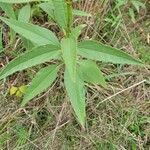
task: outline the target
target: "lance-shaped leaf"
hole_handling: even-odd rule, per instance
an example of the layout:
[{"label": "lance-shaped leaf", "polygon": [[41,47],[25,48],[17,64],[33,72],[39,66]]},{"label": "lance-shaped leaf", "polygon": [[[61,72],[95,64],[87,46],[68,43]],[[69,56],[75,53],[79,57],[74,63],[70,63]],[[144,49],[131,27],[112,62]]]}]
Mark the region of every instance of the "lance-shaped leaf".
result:
[{"label": "lance-shaped leaf", "polygon": [[[56,21],[58,22],[57,20],[58,16],[57,18],[56,16],[56,12],[54,16],[54,14],[55,8],[53,3],[52,0],[51,0],[48,2],[42,3],[38,5],[42,10],[43,8],[43,12],[44,10],[54,21],[56,17]],[[92,15],[90,14],[80,10],[73,9],[73,15],[78,16],[89,17]],[[61,0],[63,3],[62,2],[63,5],[60,4],[62,3],[59,3],[55,1],[55,3],[58,3],[59,5],[64,6],[63,12],[65,10],[66,12],[65,8],[66,10],[66,5],[63,4],[65,3]],[[65,28],[67,24],[65,22],[64,24],[64,20],[62,20],[62,18],[60,18],[61,20],[62,23],[63,21],[63,25]],[[66,16],[67,12],[64,16],[64,14],[61,14],[60,13],[59,18],[60,16],[61,15],[65,18],[67,19],[67,14]],[[54,4],[56,5],[58,4]],[[60,9],[59,10],[60,12]]]},{"label": "lance-shaped leaf", "polygon": [[105,79],[102,73],[99,69],[96,63],[92,61],[88,60],[84,60],[82,61],[79,62],[80,67],[79,65],[79,70],[80,78],[84,81],[88,82],[89,83],[101,85],[104,87],[106,87],[106,84]]},{"label": "lance-shaped leaf", "polygon": [[67,7],[65,1],[66,0],[51,0],[53,1],[54,9],[54,14],[56,22],[58,23],[61,28],[66,29],[67,27],[68,22]]},{"label": "lance-shaped leaf", "polygon": [[78,39],[78,38],[80,35],[82,31],[87,25],[86,24],[82,24],[72,29],[71,36],[72,36],[76,39]]},{"label": "lance-shaped leaf", "polygon": [[26,5],[20,9],[18,16],[18,20],[22,22],[28,23],[30,19],[31,15],[31,8],[29,4]]},{"label": "lance-shaped leaf", "polygon": [[9,3],[24,3],[33,2],[46,1],[50,1],[48,0],[0,0],[0,2]]},{"label": "lance-shaped leaf", "polygon": [[65,71],[64,77],[64,81],[67,92],[70,99],[71,104],[74,110],[78,120],[80,124],[81,124],[84,128],[86,115],[85,110],[85,93],[84,82],[77,76],[76,75],[76,80],[77,81],[73,82],[68,71]]},{"label": "lance-shaped leaf", "polygon": [[54,13],[54,6],[52,1],[49,2],[43,3],[42,3],[38,5],[41,9],[47,13],[51,18],[51,19],[55,20]]},{"label": "lance-shaped leaf", "polygon": [[81,10],[78,10],[74,9],[73,12],[74,15],[84,17],[91,17],[91,14],[88,13]]},{"label": "lance-shaped leaf", "polygon": [[9,18],[16,19],[15,13],[13,9],[13,5],[12,4],[2,3],[0,1],[0,7],[1,7],[4,12],[5,10],[5,13]]},{"label": "lance-shaped leaf", "polygon": [[55,45],[59,45],[58,39],[57,38],[54,34],[54,33],[47,29],[39,26],[27,23],[26,23],[19,21],[11,19],[7,19],[2,17],[0,17],[0,19],[13,29],[13,30],[21,35],[27,39],[28,39],[34,43],[35,43],[40,46],[41,45],[51,44]]},{"label": "lance-shaped leaf", "polygon": [[44,68],[40,70],[32,81],[30,86],[28,88],[25,95],[21,105],[22,107],[26,105],[29,101],[42,92],[48,88],[53,83],[57,76],[57,74],[59,67],[55,65],[51,65],[49,66]]},{"label": "lance-shaped leaf", "polygon": [[[20,9],[18,16],[18,20],[22,22],[28,23],[30,21],[31,13],[31,8],[29,4],[28,4],[24,6]],[[21,37],[21,38],[23,42],[24,47],[28,50],[30,50],[35,46],[33,45],[37,45],[33,43],[29,40],[23,37]]]},{"label": "lance-shaped leaf", "polygon": [[[11,4],[4,3],[0,3],[0,8],[1,6],[2,10],[4,10],[6,15],[10,18],[16,20],[15,10],[14,12],[13,7],[13,5]],[[15,35],[16,35],[14,31],[11,29],[10,32],[10,43],[14,42],[15,38],[16,38]]]},{"label": "lance-shaped leaf", "polygon": [[61,47],[63,55],[63,58],[67,69],[73,81],[75,81],[76,67],[77,51],[77,47],[76,40],[73,38],[65,38],[67,39],[62,39],[61,43]]},{"label": "lance-shaped leaf", "polygon": [[57,46],[51,45],[44,45],[46,46],[42,46],[32,49],[32,50],[25,53],[18,57],[12,61],[5,67],[4,68],[0,73],[0,80],[18,71],[25,69],[29,67],[35,66],[35,65],[43,63],[49,61],[51,59],[55,59],[59,58],[61,52]]},{"label": "lance-shaped leaf", "polygon": [[112,47],[99,43],[95,41],[84,41],[80,43],[78,47],[79,50],[78,51],[81,56],[91,59],[105,62],[111,62],[117,64],[126,64],[141,65],[142,63],[138,60],[134,58],[128,54],[122,51]]}]

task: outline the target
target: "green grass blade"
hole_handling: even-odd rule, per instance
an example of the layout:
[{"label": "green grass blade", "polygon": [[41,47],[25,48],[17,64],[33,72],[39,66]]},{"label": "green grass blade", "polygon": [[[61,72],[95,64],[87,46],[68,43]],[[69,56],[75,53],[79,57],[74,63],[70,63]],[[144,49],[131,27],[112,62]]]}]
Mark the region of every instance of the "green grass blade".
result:
[{"label": "green grass blade", "polygon": [[2,27],[0,30],[0,54],[3,50],[3,40],[2,31]]},{"label": "green grass blade", "polygon": [[59,45],[58,39],[57,38],[54,33],[47,29],[39,26],[27,23],[26,23],[19,21],[11,19],[7,19],[2,17],[0,17],[0,19],[13,29],[14,31],[18,33],[22,36],[34,43],[35,43],[40,46],[41,45],[51,44],[55,45]]},{"label": "green grass blade", "polygon": [[84,41],[80,43],[78,47],[79,51],[78,51],[81,56],[91,59],[99,61],[107,62],[111,62],[117,64],[127,64],[138,65],[142,65],[142,63],[138,60],[134,58],[128,54],[122,51],[112,47],[99,43],[95,41],[90,41],[91,40],[87,41]]},{"label": "green grass blade", "polygon": [[26,105],[29,101],[39,94],[45,90],[53,83],[57,76],[57,73],[59,69],[59,67],[55,65],[51,65],[49,66],[44,68],[40,70],[32,81],[31,84],[27,90],[26,94],[25,95],[21,105],[22,107]]},{"label": "green grass blade", "polygon": [[30,51],[28,51],[15,59],[12,61],[5,67],[4,68],[0,73],[0,80],[18,71],[26,69],[26,68],[34,66],[48,61],[51,59],[57,59],[59,57],[61,50],[60,52],[59,48],[53,45],[44,45],[46,46],[41,46],[33,49]]},{"label": "green grass blade", "polygon": [[73,10],[73,15],[84,17],[91,17],[91,14],[88,13],[80,10],[74,9]]}]

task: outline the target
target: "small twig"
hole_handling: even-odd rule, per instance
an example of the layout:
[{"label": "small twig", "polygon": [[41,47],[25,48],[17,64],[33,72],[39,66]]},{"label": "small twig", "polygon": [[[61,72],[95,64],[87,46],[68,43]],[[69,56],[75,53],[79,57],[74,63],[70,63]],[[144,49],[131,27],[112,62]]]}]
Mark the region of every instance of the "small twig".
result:
[{"label": "small twig", "polygon": [[19,38],[18,38],[15,43],[14,48],[13,46],[13,51],[16,49],[21,39]]},{"label": "small twig", "polygon": [[64,108],[65,108],[66,102],[64,102],[62,106],[62,108],[59,114],[57,123],[55,128],[54,131],[52,138],[52,144],[54,142],[56,133],[60,122],[61,121]]},{"label": "small twig", "polygon": [[17,115],[17,113],[22,111],[24,109],[20,108],[18,109],[9,116],[5,116],[7,117],[1,119],[0,122],[4,122],[8,120],[9,120],[15,116],[16,113]]},{"label": "small twig", "polygon": [[141,81],[131,86],[116,93],[115,94],[108,97],[102,101],[97,104],[96,108],[99,107],[100,104],[107,101],[116,96],[124,92],[137,86],[145,82],[146,82],[146,80],[142,80],[144,81]]}]

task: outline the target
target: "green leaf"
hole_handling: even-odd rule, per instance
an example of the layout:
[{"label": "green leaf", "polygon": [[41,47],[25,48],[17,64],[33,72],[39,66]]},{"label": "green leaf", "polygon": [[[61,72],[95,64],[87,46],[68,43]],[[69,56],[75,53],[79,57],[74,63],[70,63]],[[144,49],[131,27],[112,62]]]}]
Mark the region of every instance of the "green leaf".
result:
[{"label": "green leaf", "polygon": [[27,90],[26,94],[25,95],[21,105],[22,107],[26,105],[29,101],[39,94],[45,90],[53,83],[57,76],[57,74],[59,67],[55,65],[51,65],[49,66],[44,68],[40,70],[32,81],[31,84]]},{"label": "green leaf", "polygon": [[107,79],[105,80],[112,80],[110,79],[117,77],[115,78],[122,76],[127,76],[136,75],[136,73],[134,72],[122,72],[124,73],[121,72],[119,73],[113,73],[109,75],[108,74],[105,78]]},{"label": "green leaf", "polygon": [[59,45],[58,39],[57,38],[54,34],[54,33],[49,30],[45,28],[43,28],[39,26],[27,23],[26,23],[19,21],[11,19],[7,19],[2,17],[0,17],[0,19],[13,29],[15,32],[19,33],[19,34],[27,39],[28,39],[34,43],[35,43],[40,46],[41,45],[51,44],[55,45]]},{"label": "green leaf", "polygon": [[[68,23],[59,16],[63,16],[64,19],[66,19],[67,22],[67,16],[66,7],[66,6],[63,1],[64,0],[60,0],[63,2],[59,3],[56,1],[54,2],[56,3],[54,8],[54,5],[52,1],[39,4],[38,6],[44,11],[54,20],[60,24],[60,27],[61,25],[64,29],[67,25],[67,24]],[[90,17],[92,15],[90,14],[80,10],[73,9],[73,15],[86,17]],[[60,12],[55,12],[55,16],[54,13],[56,7],[57,9],[58,7],[58,5],[61,9],[63,8],[63,10],[62,10],[61,11],[64,11],[63,13],[65,14],[61,14],[61,13],[60,10],[59,8],[59,11]],[[59,15],[58,13],[59,13],[60,13]]]},{"label": "green leaf", "polygon": [[83,11],[74,9],[73,12],[74,15],[84,17],[91,17],[91,14],[88,13]]},{"label": "green leaf", "polygon": [[[26,5],[20,9],[18,16],[18,20],[22,22],[28,23],[30,21],[31,13],[31,8],[29,4]],[[24,47],[28,50],[32,49],[34,47],[34,43],[33,43],[27,39],[23,37],[21,37],[21,38],[23,42]]]},{"label": "green leaf", "polygon": [[32,2],[45,1],[50,1],[48,0],[0,0],[0,2],[9,3],[25,3]]},{"label": "green leaf", "polygon": [[88,60],[83,60],[79,62],[79,70],[80,78],[84,81],[94,84],[98,84],[104,86],[102,87],[106,87],[106,84],[105,79],[102,73],[99,69],[96,63],[92,61]]},{"label": "green leaf", "polygon": [[26,93],[27,87],[26,85],[23,85],[18,88],[21,93]]},{"label": "green leaf", "polygon": [[[4,3],[0,3],[0,7],[4,10],[6,15],[10,18],[16,20],[15,10],[14,12],[13,8],[13,5],[11,4]],[[10,34],[10,43],[13,43],[15,40],[16,36],[15,32],[11,29],[10,32],[9,36]]]},{"label": "green leaf", "polygon": [[37,47],[33,49],[30,51],[28,51],[15,59],[8,64],[0,73],[0,80],[18,71],[23,70],[30,67],[46,62],[52,59],[56,59],[60,57],[59,56],[61,52],[58,47],[57,47],[53,45],[47,45],[43,46]]},{"label": "green leaf", "polygon": [[15,94],[17,92],[18,88],[14,86],[12,86],[9,91],[9,92],[11,96]]},{"label": "green leaf", "polygon": [[51,18],[51,19],[55,20],[54,11],[54,6],[51,0],[50,2],[42,3],[38,5],[41,9],[47,13]]},{"label": "green leaf", "polygon": [[63,54],[63,58],[67,69],[73,81],[75,81],[76,68],[77,52],[77,44],[75,39],[73,38],[65,38],[67,39],[62,39],[61,44],[61,49]]},{"label": "green leaf", "polygon": [[23,46],[27,49],[25,50],[30,50],[34,48],[35,46],[36,48],[36,44],[33,43],[27,39],[23,37],[21,39],[23,43]]},{"label": "green leaf", "polygon": [[26,5],[20,9],[18,16],[18,20],[22,22],[28,23],[30,19],[31,15],[31,8],[29,4]]},{"label": "green leaf", "polygon": [[82,24],[72,29],[71,36],[72,36],[77,39],[81,33],[83,29],[84,28],[88,25],[85,24]]},{"label": "green leaf", "polygon": [[68,18],[67,11],[67,7],[65,1],[66,0],[51,0],[53,1],[54,9],[54,14],[56,22],[58,23],[61,28],[66,29],[67,28]]},{"label": "green leaf", "polygon": [[141,2],[136,0],[133,0],[131,1],[134,6],[139,14],[139,11],[140,7],[141,7],[145,9],[146,8],[145,4]]},{"label": "green leaf", "polygon": [[78,51],[81,56],[91,59],[105,62],[111,62],[117,64],[127,64],[138,65],[142,65],[142,63],[138,60],[134,58],[128,54],[118,49],[102,44],[95,41],[92,41],[88,40],[90,41],[86,41],[80,42],[80,43],[78,47],[79,51]]},{"label": "green leaf", "polygon": [[1,7],[3,11],[5,11],[6,14],[9,18],[16,19],[15,13],[13,9],[13,5],[12,4],[2,3],[0,1],[0,7]]},{"label": "green leaf", "polygon": [[84,83],[77,75],[76,78],[76,82],[73,82],[68,71],[65,71],[64,77],[64,81],[67,92],[70,99],[71,104],[74,110],[78,120],[80,124],[81,124],[84,128],[86,115],[85,110],[85,92]]}]

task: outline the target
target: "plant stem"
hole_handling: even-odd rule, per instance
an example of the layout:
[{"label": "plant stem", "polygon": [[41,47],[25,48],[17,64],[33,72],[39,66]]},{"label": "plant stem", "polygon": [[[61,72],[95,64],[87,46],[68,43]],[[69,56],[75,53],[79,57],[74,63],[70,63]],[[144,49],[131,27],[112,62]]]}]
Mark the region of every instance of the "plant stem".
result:
[{"label": "plant stem", "polygon": [[67,36],[68,38],[71,32],[71,29],[73,18],[72,5],[73,1],[71,0],[66,0],[67,8],[67,14],[68,18],[67,21],[68,19],[67,26]]}]

